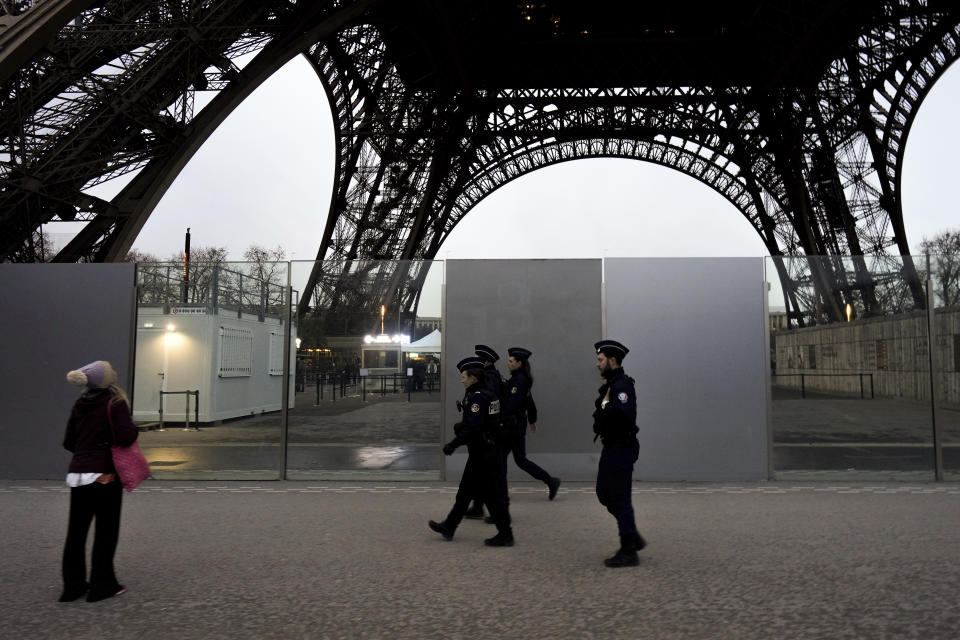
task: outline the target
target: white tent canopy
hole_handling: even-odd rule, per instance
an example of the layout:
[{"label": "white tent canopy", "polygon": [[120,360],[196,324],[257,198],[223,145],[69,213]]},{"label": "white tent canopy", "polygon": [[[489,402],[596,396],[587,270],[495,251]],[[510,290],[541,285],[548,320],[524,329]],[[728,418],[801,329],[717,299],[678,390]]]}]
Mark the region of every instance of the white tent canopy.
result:
[{"label": "white tent canopy", "polygon": [[434,353],[439,354],[441,350],[441,333],[438,328],[431,332],[431,333],[416,341],[411,343],[402,345],[402,351],[405,353],[409,352],[420,353]]}]

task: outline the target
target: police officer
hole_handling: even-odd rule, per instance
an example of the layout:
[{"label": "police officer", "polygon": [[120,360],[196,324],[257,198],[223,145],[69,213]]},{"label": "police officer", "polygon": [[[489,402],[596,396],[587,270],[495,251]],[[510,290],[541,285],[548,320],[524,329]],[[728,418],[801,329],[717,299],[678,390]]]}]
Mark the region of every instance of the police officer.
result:
[{"label": "police officer", "polygon": [[597,355],[596,365],[605,382],[598,390],[599,396],[595,402],[594,423],[595,440],[599,436],[603,446],[598,469],[596,491],[599,501],[616,518],[621,542],[620,548],[611,558],[605,559],[604,564],[612,568],[639,565],[637,551],[643,548],[646,544],[636,527],[631,500],[632,474],[639,450],[636,421],[636,394],[633,379],[624,373],[622,362],[629,350],[619,342],[612,340],[604,340],[594,344]]},{"label": "police officer", "polygon": [[[485,344],[476,344],[475,349],[475,356],[483,362],[484,385],[498,399],[503,400],[504,385],[502,377],[495,364],[499,357],[495,350]],[[464,517],[472,519],[484,519],[483,503],[478,499],[474,499],[472,506],[467,511]]]},{"label": "police officer", "polygon": [[503,453],[504,459],[504,471],[506,471],[506,460],[512,450],[515,463],[519,468],[548,486],[548,500],[554,500],[561,482],[559,478],[552,477],[544,470],[526,457],[525,442],[528,420],[531,431],[536,432],[537,411],[531,391],[533,382],[529,359],[533,352],[521,347],[508,348],[507,366],[511,373],[511,377],[504,385],[504,397],[501,406],[501,419],[506,435]]},{"label": "police officer", "polygon": [[483,362],[474,356],[458,362],[461,382],[466,389],[462,405],[463,417],[454,427],[455,438],[443,447],[444,455],[451,455],[458,446],[467,444],[468,456],[453,507],[443,522],[429,521],[429,527],[440,534],[447,540],[451,540],[466,511],[471,499],[478,496],[489,508],[498,532],[494,537],[485,540],[486,546],[513,546],[514,542],[507,499],[507,489],[502,468],[503,460],[495,440],[496,432],[499,427],[499,401],[484,385]]}]

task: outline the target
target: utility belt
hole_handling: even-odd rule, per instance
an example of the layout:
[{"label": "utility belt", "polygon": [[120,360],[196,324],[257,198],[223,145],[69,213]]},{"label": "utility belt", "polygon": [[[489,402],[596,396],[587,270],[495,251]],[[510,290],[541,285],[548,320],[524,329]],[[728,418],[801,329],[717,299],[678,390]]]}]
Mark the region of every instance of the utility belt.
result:
[{"label": "utility belt", "polygon": [[599,437],[605,446],[631,446],[637,441],[636,436],[639,430],[636,425],[617,425],[605,424],[601,417],[599,408],[594,414],[594,422],[593,429],[595,433],[594,442]]}]

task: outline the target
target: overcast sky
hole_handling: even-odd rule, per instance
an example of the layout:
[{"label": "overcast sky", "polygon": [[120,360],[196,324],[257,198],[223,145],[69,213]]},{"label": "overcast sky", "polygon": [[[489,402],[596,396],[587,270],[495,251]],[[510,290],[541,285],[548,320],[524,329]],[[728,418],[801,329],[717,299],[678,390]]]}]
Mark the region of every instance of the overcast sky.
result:
[{"label": "overcast sky", "polygon": [[[165,259],[182,249],[185,229],[191,227],[193,246],[225,246],[232,260],[240,260],[246,247],[254,243],[269,247],[282,246],[291,260],[315,259],[329,206],[333,173],[333,122],[321,84],[307,62],[299,55],[273,76],[236,109],[193,157],[156,208],[133,246]],[[648,163],[626,160],[594,159],[568,162],[541,169],[501,187],[474,208],[454,230],[439,251],[438,258],[536,258],[630,256],[761,256],[767,253],[758,236],[734,206],[706,186],[678,172]],[[903,180],[905,223],[910,245],[915,251],[922,237],[959,226],[960,181],[954,152],[960,147],[960,126],[954,112],[960,101],[960,69],[949,69],[922,104],[907,144]],[[123,185],[119,180],[97,188],[97,194],[108,198]]]}]

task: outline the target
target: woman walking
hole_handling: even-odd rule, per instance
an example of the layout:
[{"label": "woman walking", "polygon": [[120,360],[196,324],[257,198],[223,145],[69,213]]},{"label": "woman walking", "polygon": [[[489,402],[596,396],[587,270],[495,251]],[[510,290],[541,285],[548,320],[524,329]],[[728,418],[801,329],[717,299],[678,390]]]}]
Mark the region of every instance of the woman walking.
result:
[{"label": "woman walking", "polygon": [[528,423],[532,432],[536,432],[537,411],[531,392],[533,380],[529,359],[532,354],[528,349],[517,347],[508,349],[507,367],[512,375],[504,386],[504,400],[502,410],[502,422],[507,436],[503,454],[505,461],[511,451],[518,467],[536,479],[547,484],[549,501],[554,499],[561,481],[557,477],[552,477],[544,470],[526,457],[525,439]]},{"label": "woman walking", "polygon": [[[118,582],[114,572],[113,560],[119,533],[122,497],[122,487],[112,460],[111,445],[130,446],[137,438],[139,429],[132,423],[129,401],[123,390],[116,386],[117,374],[107,361],[97,361],[66,374],[69,382],[86,389],[73,405],[62,446],[73,454],[66,481],[71,490],[68,530],[63,554],[62,571],[64,589],[59,601],[66,602],[77,600],[85,595],[89,603],[122,594],[126,588]],[[86,574],[85,547],[90,524],[95,518],[96,524],[89,581]]]}]

